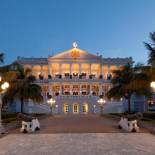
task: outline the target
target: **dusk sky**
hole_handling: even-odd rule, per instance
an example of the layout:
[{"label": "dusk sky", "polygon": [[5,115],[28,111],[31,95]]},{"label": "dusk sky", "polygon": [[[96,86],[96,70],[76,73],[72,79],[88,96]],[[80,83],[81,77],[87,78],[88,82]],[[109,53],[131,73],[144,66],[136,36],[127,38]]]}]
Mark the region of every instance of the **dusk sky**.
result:
[{"label": "dusk sky", "polygon": [[71,48],[74,41],[78,42],[78,47],[92,53],[96,54],[97,52],[103,55],[103,57],[133,57],[133,60],[137,62],[142,62],[146,63],[148,52],[145,48],[143,43],[144,41],[149,42],[149,33],[155,30],[155,0],[0,0],[0,52],[5,52],[5,62],[10,63],[15,60],[17,56],[32,57],[46,57],[49,55],[55,54]]}]

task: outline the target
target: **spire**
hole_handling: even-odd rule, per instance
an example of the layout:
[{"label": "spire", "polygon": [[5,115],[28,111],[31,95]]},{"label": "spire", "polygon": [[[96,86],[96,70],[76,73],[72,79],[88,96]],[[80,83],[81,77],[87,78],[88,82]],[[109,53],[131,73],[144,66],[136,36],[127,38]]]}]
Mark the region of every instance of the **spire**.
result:
[{"label": "spire", "polygon": [[76,42],[73,42],[72,46],[74,47],[72,48],[77,48],[77,46],[78,46]]}]

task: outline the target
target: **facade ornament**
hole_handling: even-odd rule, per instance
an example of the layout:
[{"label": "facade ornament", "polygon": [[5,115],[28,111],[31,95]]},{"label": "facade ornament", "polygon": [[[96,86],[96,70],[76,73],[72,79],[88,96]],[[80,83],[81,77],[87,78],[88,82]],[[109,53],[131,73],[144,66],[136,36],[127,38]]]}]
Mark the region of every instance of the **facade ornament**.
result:
[{"label": "facade ornament", "polygon": [[73,48],[77,48],[77,46],[78,46],[76,42],[73,42],[72,46],[73,44]]}]

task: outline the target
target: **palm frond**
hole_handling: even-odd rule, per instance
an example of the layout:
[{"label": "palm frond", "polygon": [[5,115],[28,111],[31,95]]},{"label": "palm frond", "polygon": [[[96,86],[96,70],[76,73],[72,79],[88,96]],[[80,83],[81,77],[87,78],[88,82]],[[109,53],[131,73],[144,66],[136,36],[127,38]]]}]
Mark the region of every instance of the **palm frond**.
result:
[{"label": "palm frond", "polygon": [[155,32],[151,32],[153,33],[150,33],[150,37],[152,42],[155,44]]},{"label": "palm frond", "polygon": [[3,63],[4,63],[4,53],[0,53],[0,62]]},{"label": "palm frond", "polygon": [[124,92],[123,88],[119,85],[120,86],[116,86],[112,88],[108,91],[106,95],[108,98],[108,99],[112,98],[119,99],[124,96]]}]

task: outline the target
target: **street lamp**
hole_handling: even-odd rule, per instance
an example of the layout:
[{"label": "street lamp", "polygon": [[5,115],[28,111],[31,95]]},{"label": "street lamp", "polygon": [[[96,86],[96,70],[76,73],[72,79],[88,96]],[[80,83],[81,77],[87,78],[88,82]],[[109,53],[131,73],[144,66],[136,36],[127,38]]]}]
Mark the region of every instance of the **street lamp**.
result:
[{"label": "street lamp", "polygon": [[51,98],[47,100],[48,106],[49,104],[51,111],[51,115],[52,113],[52,109],[56,102],[52,97]]},{"label": "street lamp", "polygon": [[97,99],[99,100],[97,101],[101,109],[101,114],[103,114],[103,109],[104,105],[106,102],[107,101],[102,98],[99,98],[101,99]]},{"label": "street lamp", "polygon": [[[0,96],[0,134],[6,133],[5,132],[5,130],[3,126],[2,125],[1,113],[2,109],[2,97],[3,95],[9,87],[9,83],[7,82],[5,82],[1,84],[0,89],[1,87]],[[2,78],[0,75],[0,82],[2,82]]]}]

